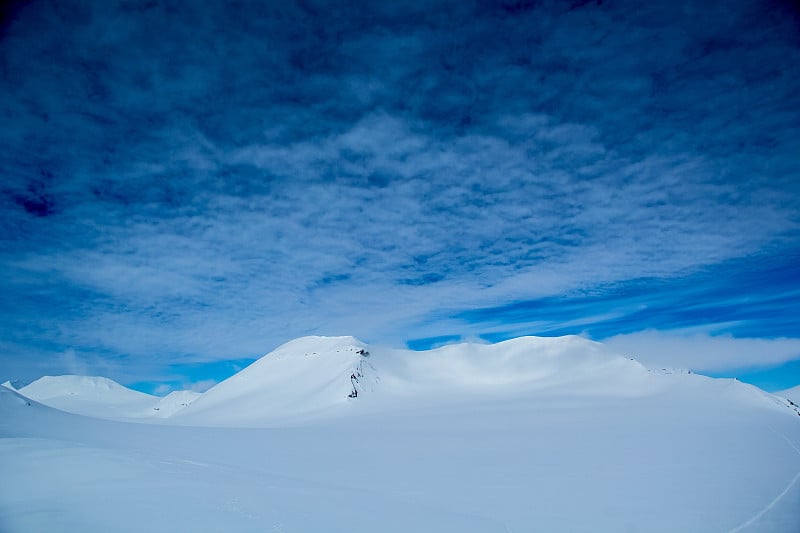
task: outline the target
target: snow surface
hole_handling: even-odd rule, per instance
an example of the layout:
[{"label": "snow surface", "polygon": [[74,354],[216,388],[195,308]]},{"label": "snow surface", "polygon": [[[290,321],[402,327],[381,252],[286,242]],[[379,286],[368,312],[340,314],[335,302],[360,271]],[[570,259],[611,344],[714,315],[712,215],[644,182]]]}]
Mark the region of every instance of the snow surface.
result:
[{"label": "snow surface", "polygon": [[791,400],[796,404],[800,405],[800,385],[781,391],[774,393],[777,396],[785,398]]},{"label": "snow surface", "polygon": [[148,410],[146,414],[154,416],[166,418],[171,416],[188,406],[202,394],[194,391],[182,390],[179,391],[173,391],[158,400],[152,409],[155,413]]},{"label": "snow surface", "polygon": [[252,426],[268,425],[272,422],[281,421],[289,423],[305,417],[347,405],[352,390],[360,387],[353,376],[370,367],[368,356],[363,356],[358,353],[367,349],[365,345],[352,337],[307,337],[288,342],[235,375],[211,388],[194,401],[188,409],[176,414],[176,421],[186,424],[207,425]]},{"label": "snow surface", "polygon": [[134,423],[90,418],[52,409],[7,388],[0,388],[0,531],[171,531],[346,532],[705,531],[800,532],[800,416],[783,400],[746,384],[685,373],[654,372],[581,338],[525,338],[494,345],[457,345],[422,353],[375,348],[348,337],[299,339],[279,348],[170,416]]}]

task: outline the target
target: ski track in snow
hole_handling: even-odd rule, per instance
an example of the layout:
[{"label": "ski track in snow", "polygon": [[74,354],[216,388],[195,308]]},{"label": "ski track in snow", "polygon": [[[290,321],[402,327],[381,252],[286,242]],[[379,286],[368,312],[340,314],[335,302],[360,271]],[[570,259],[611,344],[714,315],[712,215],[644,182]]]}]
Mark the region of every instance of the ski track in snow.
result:
[{"label": "ski track in snow", "polygon": [[[753,525],[759,520],[785,497],[788,492],[790,491],[800,478],[800,469],[781,493],[780,493],[770,502],[763,508],[748,520],[736,527],[728,531],[728,533],[736,533],[745,529]],[[785,439],[790,446],[800,455],[800,449],[784,434],[779,432],[772,428],[769,428],[775,433]]]}]

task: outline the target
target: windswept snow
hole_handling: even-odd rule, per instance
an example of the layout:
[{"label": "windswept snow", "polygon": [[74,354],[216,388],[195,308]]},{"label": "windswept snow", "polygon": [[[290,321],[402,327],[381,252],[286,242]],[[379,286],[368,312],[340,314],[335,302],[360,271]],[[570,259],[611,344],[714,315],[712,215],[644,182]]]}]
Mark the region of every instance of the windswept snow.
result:
[{"label": "windswept snow", "polygon": [[0,388],[0,531],[225,531],[428,532],[613,531],[800,532],[800,416],[781,399],[738,381],[650,370],[595,343],[574,337],[555,339],[525,338],[489,346],[464,344],[421,353],[370,347],[350,337],[293,340],[197,398],[171,416],[144,419],[158,424],[131,423],[78,416],[47,407],[6,388]]}]

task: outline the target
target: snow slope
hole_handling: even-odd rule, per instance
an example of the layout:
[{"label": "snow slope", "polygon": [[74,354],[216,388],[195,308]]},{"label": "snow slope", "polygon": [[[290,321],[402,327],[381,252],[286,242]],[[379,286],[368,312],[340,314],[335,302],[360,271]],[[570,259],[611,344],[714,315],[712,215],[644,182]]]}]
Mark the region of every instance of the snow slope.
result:
[{"label": "snow slope", "polygon": [[[79,531],[385,532],[674,531],[793,533],[800,530],[800,417],[786,402],[746,384],[685,373],[652,372],[583,339],[521,339],[490,346],[461,345],[420,353],[380,349],[346,338],[298,338],[197,398],[190,406],[156,424],[136,424],[72,415],[29,401],[10,389],[0,388],[0,532]],[[360,365],[362,375],[356,383],[350,378]]]},{"label": "snow slope", "polygon": [[425,352],[394,351],[388,354],[377,354],[386,357],[386,363],[376,355],[374,364],[385,370],[386,389],[401,395],[441,396],[443,391],[453,394],[464,393],[470,396],[485,394],[520,394],[541,393],[576,394],[598,393],[609,394],[640,394],[647,386],[648,371],[638,363],[610,352],[601,344],[576,336],[554,337],[522,337],[490,345],[465,343],[446,346]]},{"label": "snow slope", "polygon": [[150,395],[129,389],[107,378],[90,376],[63,375],[65,376],[45,376],[19,389],[19,393],[29,398],[58,409],[73,413],[101,417],[126,417],[134,413],[145,411],[158,399]]},{"label": "snow slope", "polygon": [[175,418],[180,422],[201,425],[257,426],[281,421],[288,422],[341,407],[359,393],[364,394],[367,380],[375,381],[375,377],[365,345],[352,337],[305,337],[288,342],[228,379],[211,388],[195,400],[190,407],[177,414]]},{"label": "snow slope", "polygon": [[800,385],[788,389],[774,393],[777,396],[791,400],[796,404],[800,405]]},{"label": "snow slope", "polygon": [[537,393],[568,395],[603,394],[639,395],[658,387],[645,368],[635,362],[611,353],[598,343],[574,336],[557,338],[524,337],[492,345],[460,344],[423,352],[384,349],[368,346],[353,337],[305,337],[286,343],[235,375],[212,388],[175,416],[175,423],[199,425],[258,426],[292,423],[320,416],[338,416],[390,409],[405,409],[413,405],[434,405]]},{"label": "snow slope", "polygon": [[64,376],[45,376],[18,390],[21,395],[51,407],[72,413],[101,418],[130,419],[170,416],[191,403],[200,394],[189,391],[176,391],[162,398],[129,389],[108,378],[91,376],[62,375]]},{"label": "snow slope", "polygon": [[151,410],[147,410],[147,414],[155,417],[166,418],[170,417],[179,411],[190,405],[194,401],[201,396],[201,393],[187,390],[173,391],[161,398],[159,398]]}]

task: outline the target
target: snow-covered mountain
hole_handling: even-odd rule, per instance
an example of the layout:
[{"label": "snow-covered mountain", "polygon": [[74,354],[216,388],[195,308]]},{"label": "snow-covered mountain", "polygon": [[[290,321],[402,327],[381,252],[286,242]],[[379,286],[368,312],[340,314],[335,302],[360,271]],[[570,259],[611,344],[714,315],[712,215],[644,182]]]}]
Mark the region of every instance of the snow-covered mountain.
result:
[{"label": "snow-covered mountain", "polygon": [[45,405],[71,413],[100,418],[112,418],[121,419],[163,417],[170,416],[191,403],[200,394],[189,391],[175,391],[162,398],[135,391],[107,378],[94,376],[61,375],[63,376],[45,376],[17,390],[21,395]]},{"label": "snow-covered mountain", "polygon": [[399,410],[422,404],[433,405],[533,394],[585,395],[589,394],[638,395],[658,386],[645,368],[636,362],[611,353],[600,344],[578,337],[571,336],[556,338],[524,337],[492,345],[463,343],[422,352],[371,347],[352,337],[305,337],[286,343],[240,372],[210,389],[174,417],[177,423],[203,425],[255,426],[292,422],[311,417],[340,416],[386,409]]},{"label": "snow-covered mountain", "polygon": [[250,426],[275,420],[290,421],[299,417],[326,411],[345,404],[370,388],[370,381],[377,381],[366,346],[352,337],[305,337],[286,343],[233,376],[211,388],[196,399],[188,409],[176,414],[176,419],[186,423],[209,425]]},{"label": "snow-covered mountain", "polygon": [[[369,346],[351,337],[309,337],[289,342],[203,394],[166,397],[155,424],[134,424],[74,415],[49,408],[9,388],[0,388],[0,525],[3,531],[241,531],[420,532],[619,531],[800,532],[800,416],[786,400],[735,380],[709,378],[685,372],[653,371],[598,344],[576,337],[547,339],[527,337],[493,345],[460,344],[420,353]],[[120,405],[139,400],[105,380],[62,379],[80,389],[89,403],[114,396]],[[31,389],[46,401],[65,402],[65,384],[50,379]],[[170,415],[167,405],[190,403]]]},{"label": "snow-covered mountain", "polygon": [[441,406],[550,398],[579,398],[644,397],[686,386],[700,386],[709,391],[722,387],[756,402],[776,403],[757,388],[728,380],[715,380],[682,372],[647,369],[636,361],[614,353],[602,344],[579,337],[522,337],[495,344],[456,344],[421,352],[369,346],[353,337],[311,337],[298,338],[277,348],[238,373],[201,394],[189,391],[177,391],[161,398],[134,391],[106,378],[81,376],[46,376],[17,391],[30,399],[67,412],[103,418],[128,419],[167,419],[179,425],[257,427],[297,424],[309,420],[389,411],[393,412]]}]

